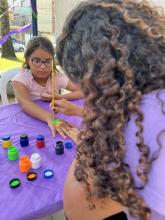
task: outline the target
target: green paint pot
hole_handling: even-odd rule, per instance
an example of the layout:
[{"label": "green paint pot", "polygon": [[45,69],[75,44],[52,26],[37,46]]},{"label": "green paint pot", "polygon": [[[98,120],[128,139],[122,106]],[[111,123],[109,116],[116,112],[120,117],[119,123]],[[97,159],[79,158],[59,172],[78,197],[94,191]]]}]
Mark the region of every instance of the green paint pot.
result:
[{"label": "green paint pot", "polygon": [[8,159],[11,160],[17,160],[18,158],[18,150],[16,146],[10,146],[8,149]]}]

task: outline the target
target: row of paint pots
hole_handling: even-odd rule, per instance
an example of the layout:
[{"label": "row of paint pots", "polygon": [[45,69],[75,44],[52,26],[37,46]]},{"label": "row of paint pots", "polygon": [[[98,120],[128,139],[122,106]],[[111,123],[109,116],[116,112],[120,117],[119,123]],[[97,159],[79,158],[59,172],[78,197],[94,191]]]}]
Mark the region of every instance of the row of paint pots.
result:
[{"label": "row of paint pots", "polygon": [[[3,148],[7,148],[11,146],[12,146],[12,141],[10,136],[8,135],[4,136],[2,138],[2,146]],[[20,137],[20,143],[21,147],[25,147],[29,146],[29,139],[27,134],[22,134]],[[36,145],[38,148],[42,148],[45,147],[45,143],[44,136],[42,135],[37,135],[36,140]]]},{"label": "row of paint pots", "polygon": [[36,153],[35,153],[33,154],[32,154],[30,158],[27,155],[23,156],[20,157],[19,164],[20,172],[25,173],[23,172],[28,172],[31,168],[36,169],[40,168],[41,166],[41,162],[42,160],[40,154]]},{"label": "row of paint pots", "polygon": [[[31,168],[36,169],[38,169],[41,165],[41,158],[40,154],[36,153],[33,153],[30,158],[26,155],[22,156],[20,156],[19,164],[20,170],[20,172],[28,172]],[[8,149],[8,159],[12,161],[17,160],[19,156],[18,154],[18,150],[16,146],[10,146]]]}]

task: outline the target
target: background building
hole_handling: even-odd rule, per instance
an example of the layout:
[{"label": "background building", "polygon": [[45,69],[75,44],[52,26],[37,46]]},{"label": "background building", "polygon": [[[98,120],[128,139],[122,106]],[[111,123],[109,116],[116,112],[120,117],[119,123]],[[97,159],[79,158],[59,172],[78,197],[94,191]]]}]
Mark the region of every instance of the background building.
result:
[{"label": "background building", "polygon": [[70,11],[79,3],[82,1],[86,1],[84,0],[55,0],[55,34],[57,38],[58,36],[59,35],[61,31],[65,20]]},{"label": "background building", "polygon": [[[17,4],[9,10],[10,28],[10,30],[17,30],[26,25],[30,23],[31,23],[32,19],[32,14],[30,0],[19,0],[21,1],[13,0],[8,0],[9,8],[15,3],[17,2]],[[15,41],[19,43],[26,44],[29,39],[30,39],[32,35],[32,31],[30,30],[29,30],[26,32],[14,34],[11,36]]]},{"label": "background building", "polygon": [[[56,5],[55,4],[55,0],[37,0],[38,19],[38,30],[39,34],[45,35],[45,36],[49,37],[50,40],[54,43],[55,43],[55,9]],[[62,0],[57,0],[60,1]]]},{"label": "background building", "polygon": [[[38,34],[41,35],[47,36],[54,44],[56,40],[56,39],[61,32],[64,22],[67,16],[72,9],[78,4],[82,1],[87,1],[85,0],[36,0],[37,4],[38,18]],[[15,7],[10,10],[10,20],[11,30],[13,29],[17,29],[29,23],[31,23],[32,19],[31,2],[30,0],[19,0]],[[29,30],[28,32],[20,34],[13,35],[13,37],[17,39],[20,43],[22,43],[26,44],[28,40],[32,37],[32,30]],[[165,0],[152,0],[152,2],[159,5],[164,7],[165,9]],[[10,6],[18,0],[8,0],[9,4]]]},{"label": "background building", "polygon": [[[56,30],[55,32],[57,37],[59,35],[62,29],[64,22],[66,18],[66,17],[71,10],[79,3],[83,1],[86,1],[84,0],[55,0],[55,17],[56,15],[55,24]],[[157,4],[164,7],[165,9],[165,0],[149,0],[149,1]]]},{"label": "background building", "polygon": [[[36,0],[37,4],[38,18],[38,35],[42,35],[47,36],[54,44],[55,42],[55,0]],[[32,23],[32,16],[31,1],[29,0],[19,0],[21,1],[13,0],[8,0],[9,6],[9,7],[15,3],[17,4],[9,10],[10,22],[10,30],[14,30],[24,26],[30,23]],[[32,29],[28,30],[30,31],[14,34],[13,33],[12,38],[16,39],[16,41],[20,43],[27,44],[28,40],[32,37]]]}]

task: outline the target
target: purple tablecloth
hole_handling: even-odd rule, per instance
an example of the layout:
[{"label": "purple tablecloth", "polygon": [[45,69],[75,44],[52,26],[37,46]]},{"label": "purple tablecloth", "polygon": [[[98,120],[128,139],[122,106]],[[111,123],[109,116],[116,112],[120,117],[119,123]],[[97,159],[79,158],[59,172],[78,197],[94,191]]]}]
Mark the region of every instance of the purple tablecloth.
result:
[{"label": "purple tablecloth", "polygon": [[[6,219],[15,220],[31,220],[36,219],[53,214],[63,208],[63,192],[64,182],[66,175],[75,153],[75,146],[71,149],[65,149],[64,155],[56,155],[54,149],[56,140],[60,140],[65,141],[58,135],[54,138],[53,138],[47,124],[44,123],[29,116],[22,111],[19,104],[11,104],[13,105],[0,106],[0,138],[4,135],[10,135],[12,140],[12,144],[17,146],[19,150],[19,155],[26,155],[31,156],[32,153],[38,152],[42,158],[42,167],[37,170],[38,178],[34,181],[28,181],[26,178],[26,174],[19,173],[19,168],[18,161],[9,161],[7,157],[7,149],[0,147],[0,216],[0,220],[8,220]],[[46,147],[41,149],[37,148],[35,143],[37,134],[43,134],[45,138]],[[60,118],[73,123],[78,126],[80,126],[81,118],[74,116],[64,116],[59,114],[59,118]],[[29,138],[29,147],[20,147],[19,138],[22,133],[28,134]],[[13,178],[19,178],[21,181],[21,186],[12,190],[9,186],[9,181]],[[50,179],[46,179],[42,176],[45,169],[52,169],[54,172],[54,177]],[[39,105],[49,110],[49,104],[46,102],[39,101]],[[82,100],[75,101],[75,103],[82,106]]]}]

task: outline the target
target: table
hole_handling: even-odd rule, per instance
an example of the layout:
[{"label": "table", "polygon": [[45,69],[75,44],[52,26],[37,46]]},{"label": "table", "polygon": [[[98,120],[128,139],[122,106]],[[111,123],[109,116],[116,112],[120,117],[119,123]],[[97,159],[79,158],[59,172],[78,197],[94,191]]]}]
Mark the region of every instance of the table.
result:
[{"label": "table", "polygon": [[[23,112],[19,104],[12,104],[10,105],[0,106],[0,137],[6,135],[10,135],[12,140],[12,144],[17,146],[19,150],[19,155],[27,155],[29,156],[33,153],[39,153],[42,158],[42,166],[37,170],[38,178],[34,181],[28,181],[25,174],[19,172],[19,166],[18,161],[9,161],[7,157],[7,149],[5,149],[0,146],[0,184],[1,182],[0,191],[0,219],[3,220],[33,220],[50,215],[62,209],[63,207],[63,191],[64,183],[67,172],[75,154],[75,144],[72,149],[65,149],[64,155],[56,155],[54,149],[56,141],[60,140],[64,141],[58,133],[54,139],[47,125],[47,124],[31,117]],[[58,113],[58,117],[69,122],[73,122],[76,126],[80,126],[81,122],[81,118],[76,116],[65,116]],[[43,134],[45,138],[46,147],[41,149],[37,148],[35,143],[37,134]],[[24,148],[19,145],[19,136],[24,133],[28,134],[29,138],[29,146]],[[18,188],[12,189],[9,186],[9,181],[13,178],[18,178],[21,180],[21,184]],[[50,179],[45,179],[43,175],[45,169],[52,169],[54,172],[54,177]],[[49,110],[49,103],[42,101],[38,101],[39,105],[48,110]],[[83,101],[81,100],[76,100],[75,103],[82,106]]]}]

